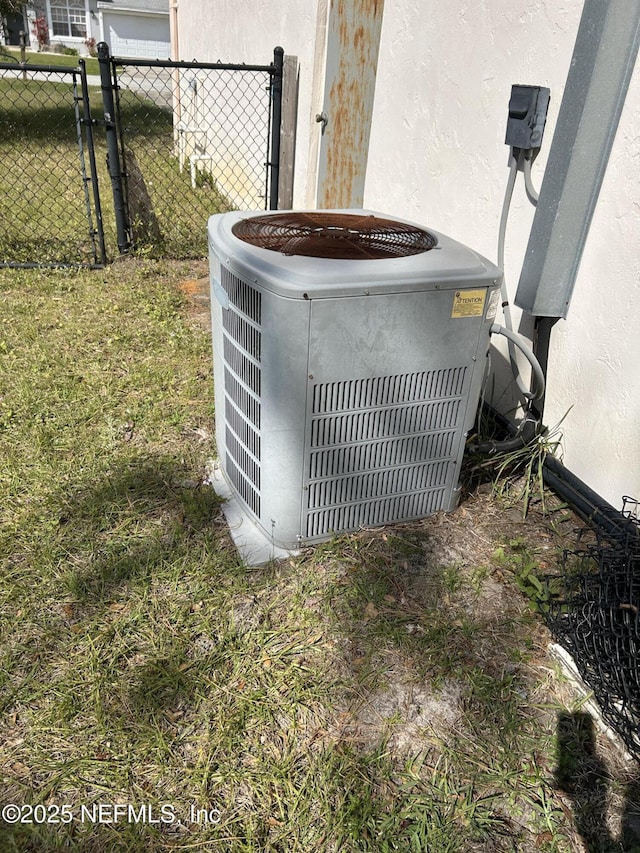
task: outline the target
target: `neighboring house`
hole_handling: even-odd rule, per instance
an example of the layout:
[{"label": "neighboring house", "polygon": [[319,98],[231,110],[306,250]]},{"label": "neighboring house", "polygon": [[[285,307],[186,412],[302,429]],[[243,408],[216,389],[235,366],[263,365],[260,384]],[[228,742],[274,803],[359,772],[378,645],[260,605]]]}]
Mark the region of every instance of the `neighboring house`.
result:
[{"label": "neighboring house", "polygon": [[108,43],[112,55],[127,57],[169,59],[170,55],[169,0],[98,0],[97,5],[99,21],[99,40]]},{"label": "neighboring house", "polygon": [[113,56],[168,59],[170,54],[169,13],[169,0],[35,0],[25,5],[24,24],[31,45],[36,45],[32,22],[38,16],[44,16],[48,26],[50,45],[77,48],[80,53],[87,53],[87,40],[106,41]]},{"label": "neighboring house", "polygon": [[[300,62],[294,207],[303,208],[318,205],[318,170],[323,143],[337,126],[338,101],[326,127],[315,119],[325,110],[325,79],[338,60],[335,52],[327,62],[328,24],[334,7],[350,10],[357,22],[384,5],[368,145],[360,145],[366,173],[363,206],[420,223],[450,235],[495,260],[500,213],[508,175],[505,130],[511,85],[518,82],[551,88],[551,105],[543,147],[533,169],[535,183],[539,188],[557,120],[584,0],[493,0],[427,4],[396,0],[284,0],[276,7],[264,0],[178,0],[177,11],[180,58],[196,57],[202,61],[264,62],[278,43]],[[637,303],[640,292],[640,174],[637,167],[640,150],[640,69],[636,66],[586,244],[568,317],[557,324],[551,336],[545,421],[550,427],[562,420],[566,467],[616,507],[624,493],[640,497],[640,342]],[[519,180],[514,196],[506,243],[506,280],[513,301],[534,212]],[[509,414],[512,398],[501,346],[492,346],[492,372],[485,395],[494,406]],[[356,29],[350,46],[356,51],[364,33]],[[351,107],[339,120],[351,122]],[[369,71],[376,59],[360,66]]]}]

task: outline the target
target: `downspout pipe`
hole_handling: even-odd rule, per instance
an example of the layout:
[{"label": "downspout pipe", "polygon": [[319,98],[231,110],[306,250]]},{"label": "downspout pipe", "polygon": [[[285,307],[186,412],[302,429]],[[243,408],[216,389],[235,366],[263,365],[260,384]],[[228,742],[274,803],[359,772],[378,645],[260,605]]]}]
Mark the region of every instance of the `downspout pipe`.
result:
[{"label": "downspout pipe", "polygon": [[550,346],[552,329],[557,322],[559,318],[555,317],[536,317],[534,328],[533,352],[540,366],[543,375],[545,379],[545,386],[532,407],[541,424],[543,419],[546,393],[546,383],[548,370]]},{"label": "downspout pipe", "polygon": [[170,48],[172,61],[180,61],[179,48],[178,23],[178,4],[177,0],[171,0],[170,5]]},{"label": "downspout pipe", "polygon": [[[585,0],[555,131],[539,195],[532,187],[529,161],[523,161],[527,194],[537,206],[514,303],[535,319],[534,353],[546,378],[552,327],[557,320],[567,316],[577,272],[625,100],[640,43],[640,0],[627,0],[623,3],[605,3],[600,0]],[[502,246],[499,240],[499,253],[504,251],[504,231],[506,215],[518,165],[517,158],[513,163],[501,223]],[[532,407],[542,418],[544,410],[544,393]]]},{"label": "downspout pipe", "polygon": [[565,87],[514,301],[517,306],[533,316],[566,318],[579,266],[634,68],[640,43],[640,0],[605,2],[601,0],[585,0]]}]

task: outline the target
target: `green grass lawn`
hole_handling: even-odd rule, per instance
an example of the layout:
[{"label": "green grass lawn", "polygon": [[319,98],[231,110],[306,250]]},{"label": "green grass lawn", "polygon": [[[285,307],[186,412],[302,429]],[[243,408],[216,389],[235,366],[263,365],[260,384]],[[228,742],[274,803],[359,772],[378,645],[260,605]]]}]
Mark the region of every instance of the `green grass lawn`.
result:
[{"label": "green grass lawn", "polygon": [[0,181],[4,191],[0,194],[0,259],[20,262],[47,261],[71,261],[92,262],[83,180],[78,147],[72,87],[63,83],[3,78],[0,82]]},{"label": "green grass lawn", "polygon": [[[523,535],[495,546],[492,523],[504,532],[501,510],[486,496],[470,500],[451,516],[330,541],[286,562],[252,570],[241,563],[232,546],[217,498],[204,483],[214,448],[209,335],[193,320],[179,284],[205,274],[204,264],[130,259],[101,271],[0,270],[0,799],[61,822],[0,823],[1,851],[215,851],[219,853],[521,851],[581,851],[578,829],[594,850],[619,851],[620,815],[633,806],[622,769],[577,753],[563,766],[575,787],[557,784],[557,720],[581,707],[546,655],[547,633],[515,586],[514,571],[523,560],[553,560],[553,535],[540,526],[526,546],[519,511],[513,524]],[[114,803],[146,808],[146,821],[113,816]],[[453,535],[473,544],[455,550]]]},{"label": "green grass lawn", "polygon": [[[0,262],[93,263],[93,253],[85,194],[89,194],[92,228],[96,228],[97,216],[91,190],[88,153],[85,145],[85,173],[80,161],[72,86],[67,83],[31,79],[24,82],[19,76],[0,79],[0,185],[4,188],[0,196]],[[202,256],[206,251],[206,221],[211,214],[230,208],[213,181],[200,181],[195,189],[191,186],[189,169],[180,172],[174,144],[171,112],[140,96],[123,93],[121,118],[126,130],[131,216],[139,248],[156,257],[190,258]],[[106,140],[98,125],[94,130],[96,161],[107,252],[110,259],[117,255],[112,189],[106,163]],[[101,90],[91,87],[90,96],[94,118],[102,115]]]},{"label": "green grass lawn", "polygon": [[[77,67],[79,58],[84,59],[88,75],[99,75],[99,64],[96,58],[88,57],[81,57],[70,55],[51,53],[43,53],[26,50],[26,61],[29,65],[36,66],[45,66],[47,65],[59,67]],[[3,46],[1,50],[19,61],[21,56],[20,48],[7,46]],[[0,52],[0,62],[5,61],[5,59]]]}]

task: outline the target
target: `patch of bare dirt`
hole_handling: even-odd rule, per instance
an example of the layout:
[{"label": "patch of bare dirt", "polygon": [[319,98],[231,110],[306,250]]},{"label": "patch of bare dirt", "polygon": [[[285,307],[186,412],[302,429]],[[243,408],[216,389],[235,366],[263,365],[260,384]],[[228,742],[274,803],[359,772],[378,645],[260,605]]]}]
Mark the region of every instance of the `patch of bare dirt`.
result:
[{"label": "patch of bare dirt", "polygon": [[210,285],[208,273],[208,265],[206,261],[192,261],[189,277],[181,278],[178,284],[178,288],[185,297],[187,302],[189,319],[198,325],[206,331],[210,331],[211,327],[210,302]]}]

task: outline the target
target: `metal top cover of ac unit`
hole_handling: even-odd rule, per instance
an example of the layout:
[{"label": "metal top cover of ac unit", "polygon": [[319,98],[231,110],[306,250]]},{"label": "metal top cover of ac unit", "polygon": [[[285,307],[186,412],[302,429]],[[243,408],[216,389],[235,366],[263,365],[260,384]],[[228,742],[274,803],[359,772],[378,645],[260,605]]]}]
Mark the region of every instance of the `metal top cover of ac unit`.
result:
[{"label": "metal top cover of ac unit", "polygon": [[[495,284],[502,276],[502,271],[488,260],[452,238],[430,229],[426,231],[419,226],[402,219],[393,219],[372,211],[334,210],[321,212],[325,223],[333,217],[342,225],[349,216],[360,221],[371,217],[371,230],[386,227],[385,223],[407,226],[427,236],[424,249],[419,246],[410,254],[372,257],[342,258],[327,256],[327,250],[319,247],[316,254],[296,254],[295,240],[284,244],[284,251],[256,245],[237,235],[253,230],[242,226],[255,218],[268,222],[269,218],[283,217],[283,211],[230,212],[211,216],[208,225],[210,247],[215,247],[215,254],[229,270],[244,279],[283,297],[298,299],[330,298],[353,295],[354,291],[369,294],[395,293],[429,289],[452,290]],[[301,220],[318,215],[318,211],[287,212]]]}]

